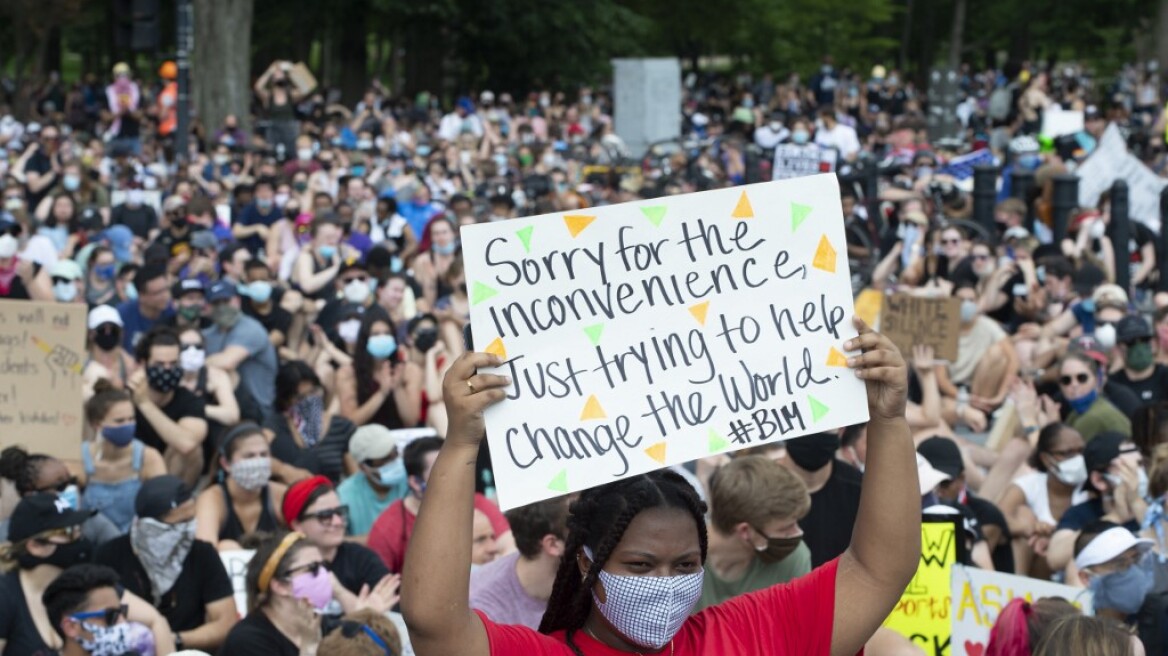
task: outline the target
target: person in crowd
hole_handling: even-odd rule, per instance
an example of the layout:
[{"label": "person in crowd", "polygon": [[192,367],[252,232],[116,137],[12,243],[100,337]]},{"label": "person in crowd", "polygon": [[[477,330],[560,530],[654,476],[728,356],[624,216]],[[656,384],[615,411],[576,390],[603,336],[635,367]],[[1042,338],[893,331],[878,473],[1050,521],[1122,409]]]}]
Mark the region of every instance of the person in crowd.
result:
[{"label": "person in crowd", "polygon": [[101,565],[77,564],[63,571],[45,590],[41,598],[50,624],[64,643],[60,653],[64,656],[76,656],[115,653],[138,653],[142,650],[151,650],[155,647],[151,634],[140,630],[143,626],[126,621],[127,607],[121,604],[119,596],[119,580],[115,572]]},{"label": "person in crowd", "polygon": [[1060,390],[1070,409],[1065,422],[1076,429],[1088,443],[1101,433],[1112,431],[1131,436],[1131,420],[1099,393],[1103,368],[1097,361],[1082,353],[1071,351],[1061,361],[1058,367],[1059,375],[1058,382]]},{"label": "person in crowd", "polygon": [[271,178],[262,178],[256,181],[254,192],[254,202],[244,208],[237,222],[233,224],[232,236],[246,246],[253,256],[257,254],[264,245],[269,236],[269,231],[274,223],[282,217],[282,210],[274,203],[275,183]]},{"label": "person in crowd", "polygon": [[430,245],[428,250],[419,254],[414,261],[414,275],[423,292],[417,302],[427,310],[434,309],[439,298],[449,296],[453,291],[445,280],[445,274],[454,261],[459,258],[458,252],[460,247],[457,229],[451,221],[440,216],[429,223],[423,233],[422,243]]},{"label": "person in crowd", "polygon": [[[0,546],[0,636],[0,653],[4,656],[22,656],[28,654],[47,654],[63,648],[65,643],[59,624],[51,621],[43,596],[54,580],[70,567],[88,562],[92,557],[93,545],[81,535],[80,525],[96,511],[75,509],[53,493],[35,493],[20,500],[11,518],[8,541]],[[156,653],[174,652],[173,639],[164,619],[152,605],[128,591],[119,591],[120,601],[125,610],[121,613],[127,620],[145,625],[153,635]]]},{"label": "person in crowd", "polygon": [[[978,428],[985,428],[985,414],[993,411],[1005,400],[1010,385],[1018,370],[1018,359],[1011,339],[997,323],[983,314],[978,304],[976,289],[960,285],[954,289],[954,296],[961,300],[961,327],[957,360],[950,364],[937,365],[938,387],[942,395],[943,418],[951,425],[961,423]],[[972,252],[974,271],[978,269],[980,257],[989,257],[989,252],[984,245],[974,245]],[[970,418],[970,409],[981,414],[975,419]]]},{"label": "person in crowd", "polygon": [[1119,353],[1123,361],[1123,368],[1112,374],[1111,379],[1135,392],[1144,406],[1168,399],[1168,366],[1156,363],[1158,344],[1151,327],[1143,316],[1136,315],[1127,315],[1116,325],[1116,336]]},{"label": "person in crowd", "polygon": [[217,455],[218,472],[222,473],[219,482],[200,492],[196,502],[196,538],[214,544],[221,551],[239,549],[243,536],[259,532],[272,533],[278,530],[284,518],[279,512],[288,486],[271,481],[272,463],[268,441],[262,429],[252,423],[244,423],[231,429],[222,436]]},{"label": "person in crowd", "polygon": [[316,546],[330,571],[332,584],[332,596],[347,613],[364,606],[375,606],[384,611],[396,605],[400,576],[389,572],[379,558],[368,548],[345,539],[348,519],[348,507],[342,504],[331,482],[322,475],[299,481],[289,487],[283,501],[283,515],[291,529],[302,533],[310,543]]},{"label": "person in crowd", "polygon": [[[18,498],[23,498],[36,493],[54,493],[76,510],[81,510],[81,498],[77,478],[62,461],[47,454],[31,454],[19,446],[9,446],[0,451],[0,479],[11,482]],[[91,513],[81,526],[82,536],[95,546],[99,546],[119,536],[118,528],[102,513]],[[7,540],[9,519],[0,520],[0,542]]]},{"label": "person in crowd", "polygon": [[179,336],[174,329],[160,325],[144,335],[135,349],[139,368],[130,378],[127,387],[132,394],[135,406],[136,439],[163,454],[169,472],[178,476],[193,485],[203,469],[203,444],[208,432],[204,399],[197,396],[181,384],[184,372],[181,361],[181,344]]},{"label": "person in crowd", "polygon": [[202,442],[202,456],[205,472],[213,461],[214,446],[225,427],[237,424],[241,419],[241,413],[230,378],[224,370],[206,364],[205,340],[200,329],[192,327],[179,332],[180,352],[179,362],[183,372],[179,385],[204,402],[203,410],[207,425],[207,436]]},{"label": "person in crowd", "polygon": [[315,300],[326,300],[332,289],[332,283],[337,277],[344,262],[340,241],[342,236],[342,228],[332,216],[321,216],[312,220],[309,232],[311,239],[299,252],[292,269],[291,281],[296,289],[308,299]]},{"label": "person in crowd", "polygon": [[470,582],[470,607],[481,612],[491,620],[500,624],[523,625],[537,631],[543,616],[565,551],[569,499],[561,497],[519,507],[508,512],[506,516],[515,539],[517,550],[483,565],[472,572]]},{"label": "person in crowd", "polygon": [[84,273],[79,265],[71,259],[60,259],[47,269],[51,281],[54,300],[59,303],[84,303],[86,294]]},{"label": "person in crowd", "polygon": [[124,328],[121,317],[115,309],[108,305],[97,305],[90,310],[87,319],[87,361],[83,367],[82,373],[85,389],[83,396],[87,398],[92,396],[94,384],[101,379],[107,380],[118,389],[123,389],[130,378],[137,368],[137,364],[133,357],[123,349],[122,335]]},{"label": "person in crowd", "polygon": [[789,582],[811,572],[811,552],[803,541],[799,522],[810,510],[811,498],[802,480],[780,464],[763,456],[741,456],[715,470],[709,484],[709,545],[701,595],[695,608],[700,611],[746,593]]},{"label": "person in crowd", "polygon": [[336,488],[341,501],[349,510],[348,534],[352,536],[367,536],[375,520],[393,503],[404,498],[410,493],[404,461],[403,452],[408,440],[409,433],[392,431],[384,426],[375,423],[361,426],[353,433],[348,446],[348,453],[357,466],[357,471],[344,479]]},{"label": "person in crowd", "polygon": [[838,435],[831,433],[818,433],[786,441],[786,458],[779,461],[803,481],[811,497],[811,507],[798,523],[803,532],[803,543],[810,549],[812,568],[817,567],[834,559],[846,551],[851,540],[853,526],[860,507],[861,475],[859,470],[835,458],[840,442]]},{"label": "person in crowd", "polygon": [[376,423],[391,429],[417,426],[421,418],[423,372],[402,362],[392,323],[387,313],[379,306],[374,305],[365,313],[361,321],[351,364],[340,368],[337,373],[336,384],[341,414],[357,425]]},{"label": "person in crowd", "polygon": [[[1091,591],[1093,608],[1097,617],[1135,626],[1135,617],[1142,611],[1155,583],[1154,565],[1156,558],[1151,552],[1154,544],[1153,540],[1135,537],[1130,530],[1110,523],[1100,522],[1084,529],[1075,544],[1075,562],[1080,584]],[[1162,644],[1162,627],[1156,625],[1144,641],[1145,645],[1154,640],[1157,645]]]},{"label": "person in crowd", "polygon": [[[792,583],[755,592],[687,617],[700,595],[706,549],[704,506],[691,486],[673,472],[647,474],[584,491],[571,509],[564,557],[538,634],[524,627],[502,627],[472,612],[462,591],[468,584],[474,477],[466,462],[473,461],[483,432],[482,409],[503,399],[509,379],[474,372],[475,368],[500,365],[502,359],[486,354],[466,354],[453,366],[445,384],[452,426],[436,465],[406,563],[402,607],[415,649],[485,655],[499,650],[562,651],[566,647],[580,653],[621,653],[668,648],[676,653],[713,653],[727,650],[852,653],[862,648],[892,609],[916,569],[919,537],[918,487],[914,482],[912,440],[904,417],[907,369],[892,343],[859,323],[860,336],[843,345],[846,350],[864,350],[850,362],[866,379],[872,416],[867,488],[851,547],[837,560]],[[642,609],[649,605],[658,610],[647,622]],[[909,544],[913,550],[886,549],[892,543]],[[634,594],[638,612],[626,605]]]},{"label": "person in crowd", "polygon": [[237,618],[233,588],[224,565],[213,545],[195,538],[195,501],[190,488],[177,476],[163,475],[144,482],[135,499],[135,519],[129,533],[98,547],[94,560],[116,572],[122,586],[155,606],[168,622],[177,650],[191,648],[212,652],[220,646]]},{"label": "person in crowd", "polygon": [[[1103,433],[1086,444],[1083,454],[1088,476],[1084,486],[1091,498],[1069,508],[1058,522],[1052,535],[1047,553],[1047,561],[1052,571],[1057,572],[1072,564],[1075,543],[1084,527],[1098,520],[1106,520],[1122,526],[1134,533],[1138,531],[1147,511],[1147,504],[1141,491],[1141,478],[1146,486],[1147,477],[1142,467],[1142,457],[1137,447],[1124,435],[1117,433]],[[1073,569],[1068,571],[1068,582],[1078,581]]]},{"label": "person in crowd", "polygon": [[1144,656],[1145,652],[1138,638],[1107,620],[1079,615],[1073,615],[1055,621],[1035,647],[1033,652],[1034,656],[1056,656],[1060,654],[1076,653],[1094,656]]},{"label": "person in crowd", "polygon": [[[410,319],[404,326],[408,349],[406,351],[406,368],[414,370],[406,376],[420,375],[423,382],[421,409],[421,422],[437,431],[439,435],[445,435],[447,424],[447,417],[442,395],[442,380],[454,360],[447,348],[443,337],[439,332],[439,322],[433,314],[419,314]],[[462,338],[461,332],[456,336],[461,344]]]},{"label": "person in crowd", "polygon": [[77,482],[83,488],[82,505],[86,508],[101,512],[123,533],[127,531],[133,518],[134,499],[143,481],[166,473],[166,465],[161,452],[139,440],[133,398],[127,391],[114,389],[107,381],[101,380],[94,386],[94,394],[85,404],[85,419],[98,438],[81,444],[80,449],[83,474]]},{"label": "person in crowd", "polygon": [[341,620],[339,626],[325,637],[320,644],[320,653],[336,656],[396,656],[403,653],[403,641],[394,622],[382,615],[369,610],[346,614]]},{"label": "person in crowd", "polygon": [[1062,618],[1081,614],[1080,610],[1065,599],[1054,597],[1045,597],[1032,602],[1022,598],[1014,598],[1003,607],[991,630],[989,642],[986,646],[986,656],[1029,656],[1054,622]]},{"label": "person in crowd", "polygon": [[285,293],[275,286],[272,271],[262,260],[252,259],[245,266],[245,276],[241,283],[245,284],[245,291],[239,292],[247,299],[242,302],[242,308],[245,314],[259,322],[266,331],[273,347],[277,349],[279,355],[290,355],[296,352],[289,340],[294,316],[280,305]]},{"label": "person in crowd", "polygon": [[262,325],[255,319],[242,315],[239,298],[233,283],[218,280],[208,291],[207,298],[212,310],[213,325],[204,330],[206,354],[206,364],[222,369],[238,379],[237,390],[242,405],[255,404],[263,416],[267,416],[275,401],[275,379],[278,361],[275,351]]},{"label": "person in crowd", "polygon": [[[410,493],[404,498],[392,503],[375,521],[369,531],[368,545],[382,560],[391,572],[401,573],[406,554],[406,547],[410,543],[417,517],[434,464],[443,445],[443,439],[435,437],[423,437],[410,442],[402,452]],[[474,507],[483,517],[478,519],[478,530],[467,536],[467,544],[472,546],[476,539],[481,539],[480,545],[488,541],[484,537],[491,537],[496,544],[492,550],[500,554],[507,554],[515,549],[515,538],[504,516],[493,503],[480,494],[475,494]],[[471,523],[467,525],[473,529],[475,518],[472,512]],[[476,559],[485,561],[487,554],[481,554]]]},{"label": "person in crowd", "polygon": [[165,264],[149,263],[140,268],[134,276],[133,283],[138,298],[124,302],[117,307],[123,325],[122,346],[127,352],[133,352],[139,339],[156,324],[170,319],[173,315],[174,311],[171,305],[171,289]]}]

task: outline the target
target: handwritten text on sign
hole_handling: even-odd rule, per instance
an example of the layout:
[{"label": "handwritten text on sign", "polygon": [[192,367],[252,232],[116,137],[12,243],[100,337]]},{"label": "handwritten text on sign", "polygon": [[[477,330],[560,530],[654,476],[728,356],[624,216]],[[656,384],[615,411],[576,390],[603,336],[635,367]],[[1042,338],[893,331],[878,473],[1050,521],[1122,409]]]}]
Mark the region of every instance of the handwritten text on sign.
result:
[{"label": "handwritten text on sign", "polygon": [[505,509],[698,458],[868,420],[863,384],[847,369],[841,343],[856,334],[851,324],[852,301],[838,188],[834,175],[819,176],[597,208],[583,212],[469,226],[462,230],[475,345],[502,356],[508,363],[494,372],[513,377],[508,400],[492,408],[486,417],[500,504]]},{"label": "handwritten text on sign", "polygon": [[84,361],[86,306],[80,303],[67,304],[25,301],[0,301],[0,435],[6,436],[5,443],[21,443],[33,451],[70,459],[78,458],[82,431],[82,391],[81,374]]},{"label": "handwritten text on sign", "polygon": [[957,523],[950,521],[932,522],[926,521],[921,524],[921,558],[916,573],[892,612],[883,625],[901,634],[923,649],[927,656],[949,656],[952,628],[951,622],[950,581],[951,571],[957,560]]},{"label": "handwritten text on sign", "polygon": [[953,362],[957,360],[960,325],[960,299],[951,297],[939,298],[920,297],[907,294],[895,294],[885,299],[881,316],[880,329],[899,349],[906,358],[911,357],[911,346],[918,344],[931,346],[935,348],[936,357]]},{"label": "handwritten text on sign", "polygon": [[959,654],[985,653],[989,643],[991,630],[1005,605],[1015,598],[1023,598],[1030,602],[1049,597],[1063,598],[1080,608],[1086,615],[1093,615],[1092,596],[1088,590],[1054,583],[1049,581],[955,565],[953,569],[951,586],[952,604],[952,640]]}]

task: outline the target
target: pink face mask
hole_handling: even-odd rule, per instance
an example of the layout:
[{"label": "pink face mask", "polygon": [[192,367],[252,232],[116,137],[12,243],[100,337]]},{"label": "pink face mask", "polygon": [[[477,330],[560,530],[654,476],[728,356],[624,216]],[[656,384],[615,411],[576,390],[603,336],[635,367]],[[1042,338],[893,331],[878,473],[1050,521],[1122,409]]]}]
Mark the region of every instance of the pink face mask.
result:
[{"label": "pink face mask", "polygon": [[332,588],[331,577],[328,570],[323,566],[318,568],[313,572],[301,572],[291,579],[294,598],[307,600],[315,609],[323,611],[332,599]]}]

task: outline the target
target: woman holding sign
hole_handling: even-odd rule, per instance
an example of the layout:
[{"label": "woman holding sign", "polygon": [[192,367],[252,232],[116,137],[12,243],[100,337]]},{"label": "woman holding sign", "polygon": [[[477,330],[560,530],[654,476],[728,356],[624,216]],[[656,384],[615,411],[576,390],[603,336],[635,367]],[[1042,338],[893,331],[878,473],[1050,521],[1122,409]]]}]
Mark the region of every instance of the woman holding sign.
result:
[{"label": "woman holding sign", "polygon": [[510,380],[500,376],[475,373],[476,368],[501,365],[499,357],[480,353],[465,354],[453,365],[443,385],[450,416],[450,430],[430,478],[405,563],[402,606],[415,651],[420,655],[439,654],[615,655],[633,653],[671,654],[853,654],[860,650],[893,608],[914,573],[919,556],[919,494],[912,440],[905,417],[907,365],[890,341],[857,320],[860,335],[842,346],[863,352],[847,362],[866,383],[870,413],[868,459],[860,510],[849,549],[839,558],[790,583],[760,590],[689,616],[700,594],[707,546],[703,504],[683,478],[664,470],[584,491],[572,507],[564,555],[539,633],[523,627],[496,625],[468,608],[468,594],[475,463],[484,428],[482,411],[503,399]]}]

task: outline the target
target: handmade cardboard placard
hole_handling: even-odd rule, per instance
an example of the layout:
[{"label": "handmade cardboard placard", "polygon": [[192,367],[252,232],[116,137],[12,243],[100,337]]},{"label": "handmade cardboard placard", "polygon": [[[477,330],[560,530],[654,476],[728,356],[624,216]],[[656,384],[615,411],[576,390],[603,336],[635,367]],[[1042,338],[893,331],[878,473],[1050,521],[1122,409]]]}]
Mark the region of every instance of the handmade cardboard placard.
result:
[{"label": "handmade cardboard placard", "polygon": [[501,508],[507,509],[699,458],[867,421],[865,386],[847,367],[842,344],[854,335],[853,307],[838,186],[834,175],[818,176],[464,227],[461,234],[470,296],[472,334],[478,349],[499,354],[507,363],[491,372],[512,376],[508,399],[487,410],[486,423]]},{"label": "handmade cardboard placard", "polygon": [[912,345],[919,344],[933,346],[937,358],[955,362],[958,356],[958,344],[960,325],[960,300],[952,297],[934,298],[917,296],[901,293],[885,298],[880,316],[880,330],[892,340],[906,359],[912,358]]},{"label": "handmade cardboard placard", "polygon": [[950,516],[926,516],[921,523],[921,556],[916,573],[892,612],[883,625],[903,635],[923,650],[927,656],[948,656],[953,652],[950,648],[952,635],[950,587],[952,569],[965,552],[958,526],[959,519],[954,519]]},{"label": "handmade cardboard placard", "polygon": [[991,630],[1004,607],[1014,598],[1024,598],[1031,602],[1046,597],[1056,597],[1065,599],[1082,610],[1085,615],[1093,615],[1092,595],[1088,590],[1028,577],[983,570],[956,564],[951,575],[952,635],[953,654],[984,654],[989,643]]},{"label": "handmade cardboard placard", "polygon": [[82,368],[85,360],[86,306],[82,303],[62,303],[0,300],[0,435],[4,444],[21,444],[32,452],[48,454],[63,459],[79,459],[82,433]]}]

